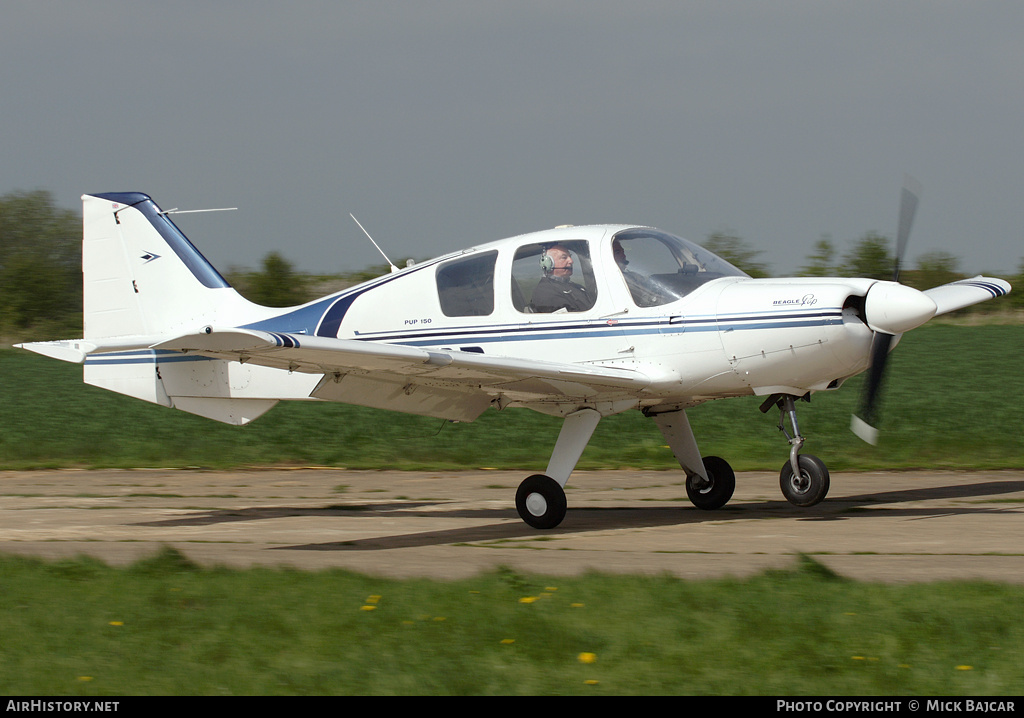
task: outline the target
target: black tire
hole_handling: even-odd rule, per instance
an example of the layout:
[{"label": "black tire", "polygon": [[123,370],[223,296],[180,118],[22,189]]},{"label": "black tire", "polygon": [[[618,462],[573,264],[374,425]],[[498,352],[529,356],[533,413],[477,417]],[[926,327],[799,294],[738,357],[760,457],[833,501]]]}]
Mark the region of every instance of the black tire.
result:
[{"label": "black tire", "polygon": [[516,494],[516,508],[523,521],[536,529],[550,529],[559,525],[565,517],[567,506],[565,494],[561,486],[553,479],[544,475],[533,475],[526,478],[520,485]]},{"label": "black tire", "polygon": [[686,484],[687,497],[698,508],[705,510],[716,510],[725,505],[731,498],[735,489],[735,474],[729,463],[720,457],[710,456],[702,459],[710,484],[700,486],[704,483],[702,478],[696,475],[688,477]]},{"label": "black tire", "polygon": [[783,494],[790,503],[799,507],[811,507],[821,502],[827,494],[830,487],[830,476],[825,463],[815,456],[803,454],[798,457],[800,472],[800,478],[795,477],[790,462],[786,462],[780,473],[780,486]]}]

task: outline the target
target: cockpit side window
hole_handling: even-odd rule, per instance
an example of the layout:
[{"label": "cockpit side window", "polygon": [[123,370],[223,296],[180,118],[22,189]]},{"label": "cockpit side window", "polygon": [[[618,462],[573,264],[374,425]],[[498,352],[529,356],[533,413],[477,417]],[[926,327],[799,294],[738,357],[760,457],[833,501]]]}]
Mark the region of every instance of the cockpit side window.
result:
[{"label": "cockpit side window", "polygon": [[725,276],[746,276],[744,273],[710,252],[681,238],[654,230],[635,229],[620,232],[613,238],[612,247],[614,258],[635,304],[640,307],[660,306],[681,298],[708,281]]},{"label": "cockpit side window", "polygon": [[442,264],[436,272],[436,282],[441,311],[448,317],[473,316],[487,316],[494,312],[494,279],[497,251],[484,252],[486,253],[456,259]]},{"label": "cockpit side window", "polygon": [[514,308],[523,313],[559,313],[587,311],[594,306],[597,295],[597,285],[588,243],[582,239],[562,242],[541,244],[533,243],[521,246],[516,252],[513,261],[510,291]]}]

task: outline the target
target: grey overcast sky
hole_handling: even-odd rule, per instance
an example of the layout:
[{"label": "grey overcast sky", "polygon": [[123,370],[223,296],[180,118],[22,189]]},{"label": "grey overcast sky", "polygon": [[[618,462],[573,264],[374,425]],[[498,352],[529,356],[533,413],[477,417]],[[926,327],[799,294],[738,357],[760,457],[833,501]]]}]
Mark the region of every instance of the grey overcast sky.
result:
[{"label": "grey overcast sky", "polygon": [[962,271],[1012,275],[1024,253],[1024,2],[1009,1],[875,0],[544,1],[430,0],[317,1],[197,0],[7,0],[0,11],[0,67],[3,134],[0,192],[48,188],[62,207],[77,208],[83,192],[143,191],[165,208],[240,207],[236,212],[179,216],[175,220],[218,269],[255,265],[275,249],[303,270],[334,273],[382,261],[347,213],[353,212],[392,258],[423,257],[555,225],[619,222],[650,224],[699,242],[712,232],[726,229],[744,238],[778,276],[795,271],[825,233],[841,251],[869,230],[894,236],[903,176],[910,173],[924,186],[909,256],[940,249],[959,257]]}]

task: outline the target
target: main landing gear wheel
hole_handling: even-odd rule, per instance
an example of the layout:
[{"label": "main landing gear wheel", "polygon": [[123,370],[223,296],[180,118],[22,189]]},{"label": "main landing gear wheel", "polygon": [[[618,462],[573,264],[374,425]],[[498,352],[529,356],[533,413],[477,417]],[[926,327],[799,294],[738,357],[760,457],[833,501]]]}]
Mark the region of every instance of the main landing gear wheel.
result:
[{"label": "main landing gear wheel", "polygon": [[565,494],[561,486],[553,479],[546,475],[531,475],[521,483],[516,493],[516,508],[523,521],[536,529],[548,529],[556,527],[565,517],[567,506]]},{"label": "main landing gear wheel", "polygon": [[705,510],[715,510],[725,505],[733,495],[735,488],[735,473],[729,464],[720,457],[710,456],[702,459],[709,481],[705,482],[701,476],[695,474],[689,477],[686,482],[686,489],[689,500],[698,508]]},{"label": "main landing gear wheel", "polygon": [[801,507],[811,507],[821,502],[827,494],[830,486],[830,476],[827,468],[823,461],[813,455],[803,454],[798,457],[800,477],[795,476],[790,461],[785,464],[780,473],[780,484],[782,492],[787,500],[793,505]]}]

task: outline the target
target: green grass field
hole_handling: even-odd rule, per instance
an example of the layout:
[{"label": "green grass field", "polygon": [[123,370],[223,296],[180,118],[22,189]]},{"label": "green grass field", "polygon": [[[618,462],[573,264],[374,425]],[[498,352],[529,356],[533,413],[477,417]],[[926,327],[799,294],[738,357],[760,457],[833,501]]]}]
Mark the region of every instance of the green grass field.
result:
[{"label": "green grass field", "polygon": [[[557,437],[560,421],[525,410],[488,411],[472,424],[449,424],[438,420],[337,404],[305,402],[281,403],[265,416],[245,427],[232,427],[81,384],[81,368],[18,350],[0,350],[0,468],[19,469],[67,467],[199,467],[221,469],[243,466],[310,465],[368,468],[452,470],[486,467],[542,471]],[[1024,467],[1024,379],[1020,358],[1024,350],[1024,326],[968,326],[930,325],[907,334],[892,356],[883,410],[882,439],[878,448],[863,443],[849,431],[849,417],[859,401],[861,378],[854,378],[838,391],[815,393],[810,404],[798,403],[801,430],[808,439],[803,450],[823,458],[832,470],[935,468],[995,469]],[[723,456],[738,470],[778,470],[789,448],[777,427],[778,413],[760,414],[758,397],[707,403],[688,412],[703,453]],[[582,469],[643,467],[668,469],[678,466],[653,423],[635,411],[603,420],[578,466]]]},{"label": "green grass field", "polygon": [[590,575],[556,580],[500,571],[457,582],[395,581],[336,571],[199,569],[171,550],[126,568],[114,569],[87,558],[48,563],[0,556],[0,694],[37,696],[138,695],[618,695],[1014,696],[1020,693],[1024,660],[1024,630],[1017,610],[1024,602],[1024,587],[982,583],[891,586],[846,582],[807,558],[798,569],[741,580],[685,581],[672,578]]},{"label": "green grass field", "polygon": [[[797,569],[744,579],[686,581],[670,577],[589,575],[555,580],[503,570],[456,582],[379,579],[342,571],[200,568],[171,550],[129,567],[113,568],[88,558],[48,562],[0,555],[0,693],[11,695],[87,696],[182,695],[507,695],[1018,696],[1024,683],[1024,587],[988,583],[881,585],[842,580],[808,558]],[[247,427],[231,427],[86,386],[77,367],[19,351],[0,350],[0,468],[327,465],[367,468],[432,469],[502,468],[543,469],[560,422],[528,411],[487,412],[474,424],[460,425],[336,404],[286,403]],[[823,457],[834,470],[928,467],[996,469],[1024,467],[1024,380],[1020,372],[1023,326],[957,327],[938,324],[909,333],[893,355],[880,447],[870,447],[849,434],[849,416],[859,399],[859,380],[799,407],[807,451]],[[762,416],[752,398],[711,403],[689,412],[704,453],[726,456],[738,470],[779,469],[788,451],[773,413]],[[673,468],[676,463],[653,424],[635,412],[602,421],[580,468]]]}]

